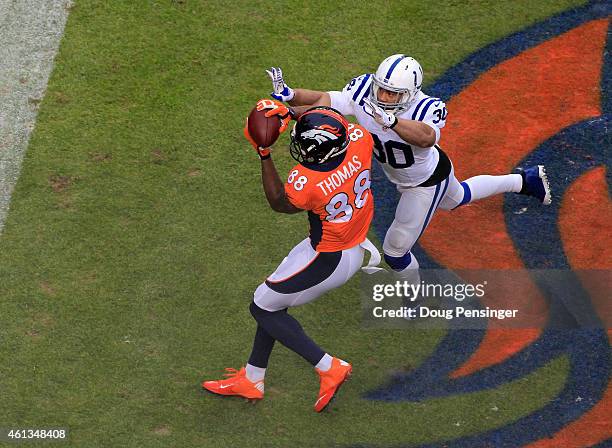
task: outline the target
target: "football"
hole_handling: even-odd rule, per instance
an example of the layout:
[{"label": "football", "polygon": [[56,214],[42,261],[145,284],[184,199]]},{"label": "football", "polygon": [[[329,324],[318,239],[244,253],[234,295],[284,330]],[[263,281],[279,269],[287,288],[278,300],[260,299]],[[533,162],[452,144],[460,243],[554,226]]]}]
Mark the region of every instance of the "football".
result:
[{"label": "football", "polygon": [[250,135],[257,144],[262,147],[269,147],[275,143],[279,136],[279,129],[281,124],[279,116],[265,117],[266,110],[258,111],[256,107],[253,108],[248,117],[248,130]]}]

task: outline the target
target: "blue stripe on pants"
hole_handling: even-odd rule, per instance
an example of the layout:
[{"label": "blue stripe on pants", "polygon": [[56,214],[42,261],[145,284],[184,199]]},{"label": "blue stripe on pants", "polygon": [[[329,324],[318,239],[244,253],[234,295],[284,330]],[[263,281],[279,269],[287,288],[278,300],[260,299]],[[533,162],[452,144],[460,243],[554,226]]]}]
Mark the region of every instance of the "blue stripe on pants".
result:
[{"label": "blue stripe on pants", "polygon": [[422,234],[427,225],[429,221],[433,211],[436,206],[437,197],[440,190],[441,183],[436,184],[436,188],[432,202],[427,214],[421,230],[417,239],[418,240]]},{"label": "blue stripe on pants", "polygon": [[465,182],[460,182],[461,186],[462,186],[464,191],[464,195],[462,200],[458,206],[463,205],[469,203],[471,200],[471,191],[467,183]]}]

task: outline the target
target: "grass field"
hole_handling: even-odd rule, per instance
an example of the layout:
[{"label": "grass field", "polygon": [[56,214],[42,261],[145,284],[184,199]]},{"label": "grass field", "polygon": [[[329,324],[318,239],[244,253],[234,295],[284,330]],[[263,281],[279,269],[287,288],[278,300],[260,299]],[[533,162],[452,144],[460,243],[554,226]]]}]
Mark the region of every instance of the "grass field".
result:
[{"label": "grass field", "polygon": [[[339,89],[355,75],[373,70],[383,57],[396,52],[410,53],[422,63],[428,83],[480,47],[580,2],[571,1],[367,2],[279,2],[114,1],[79,1],[73,6],[0,241],[0,426],[70,427],[70,446],[105,447],[345,446],[351,444],[410,444],[442,441],[495,428],[529,413],[552,399],[564,383],[568,363],[561,357],[525,378],[494,390],[418,402],[383,403],[365,400],[363,394],[384,382],[392,373],[416,367],[435,348],[444,331],[362,330],[360,323],[358,279],[294,313],[308,332],[327,350],[353,362],[356,373],[329,414],[316,415],[312,410],[318,385],[316,376],[304,361],[277,344],[266,381],[266,399],[255,406],[202,394],[199,383],[247,360],[255,325],[247,309],[255,288],[307,231],[306,217],[277,215],[268,208],[260,185],[259,163],[241,135],[243,120],[255,101],[270,91],[264,68],[281,65],[291,85],[322,89]],[[286,172],[292,164],[282,139],[275,157],[280,172]]]}]

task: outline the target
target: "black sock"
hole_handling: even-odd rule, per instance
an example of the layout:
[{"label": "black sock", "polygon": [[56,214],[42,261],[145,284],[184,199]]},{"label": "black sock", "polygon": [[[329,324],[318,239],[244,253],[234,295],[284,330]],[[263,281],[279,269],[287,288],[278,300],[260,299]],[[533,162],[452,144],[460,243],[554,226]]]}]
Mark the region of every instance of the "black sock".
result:
[{"label": "black sock", "polygon": [[286,309],[281,311],[271,312],[262,309],[252,302],[250,306],[251,313],[258,323],[267,334],[269,336],[279,341],[288,348],[297,353],[314,366],[321,360],[325,353],[318,345],[308,337],[297,320],[288,314]]},{"label": "black sock", "polygon": [[254,339],[252,351],[248,361],[250,365],[261,368],[267,368],[268,362],[274,345],[275,339],[267,333],[263,327],[258,324]]},{"label": "black sock", "polygon": [[527,185],[524,171],[521,171],[520,174],[522,178],[522,187],[519,193],[520,194],[526,194],[527,192]]}]

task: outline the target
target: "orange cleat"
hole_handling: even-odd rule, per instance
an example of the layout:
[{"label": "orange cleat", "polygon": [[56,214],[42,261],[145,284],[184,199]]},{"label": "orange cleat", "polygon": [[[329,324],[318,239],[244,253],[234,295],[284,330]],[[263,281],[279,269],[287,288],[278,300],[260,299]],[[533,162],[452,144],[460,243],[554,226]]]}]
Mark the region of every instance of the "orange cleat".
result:
[{"label": "orange cleat", "polygon": [[348,363],[337,358],[333,358],[331,368],[326,371],[320,371],[319,369],[315,369],[320,377],[320,388],[318,398],[314,406],[315,412],[321,412],[326,408],[341,386],[350,376],[352,371],[352,366]]},{"label": "orange cleat", "polygon": [[262,381],[255,383],[251,382],[246,376],[246,371],[243,366],[240,370],[229,368],[224,369],[229,373],[223,374],[228,378],[221,380],[204,381],[201,386],[208,391],[216,394],[228,396],[240,396],[248,399],[257,400],[263,399],[264,391],[264,382]]}]

